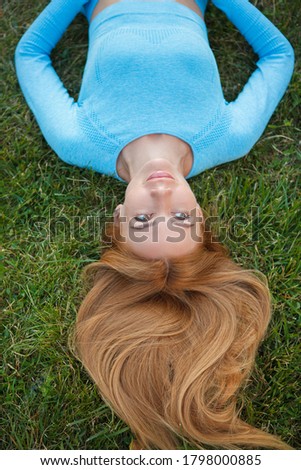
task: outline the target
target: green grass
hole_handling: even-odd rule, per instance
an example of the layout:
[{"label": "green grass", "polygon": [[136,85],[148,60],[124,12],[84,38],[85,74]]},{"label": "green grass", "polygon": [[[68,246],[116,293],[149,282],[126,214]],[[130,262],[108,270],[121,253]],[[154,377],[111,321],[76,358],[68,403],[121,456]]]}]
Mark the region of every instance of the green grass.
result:
[{"label": "green grass", "polygon": [[[4,0],[1,28],[4,48],[2,71],[4,87],[1,103],[4,118],[1,123],[3,182],[3,234],[2,239],[3,275],[1,353],[2,358],[3,410],[0,426],[1,448],[9,449],[127,449],[131,438],[131,431],[101,401],[89,378],[68,348],[68,339],[83,292],[80,276],[83,267],[99,257],[101,232],[105,214],[110,215],[117,203],[122,201],[125,188],[123,184],[106,176],[69,166],[58,159],[45,142],[32,115],[26,106],[15,77],[13,57],[15,47],[22,34],[47,2]],[[300,200],[298,196],[298,179],[300,175],[300,121],[301,89],[300,66],[297,61],[294,77],[284,98],[274,114],[263,136],[247,157],[199,175],[190,181],[200,204],[212,217],[212,225],[218,229],[221,238],[230,249],[235,260],[246,267],[259,269],[267,275],[274,301],[274,314],[267,337],[260,349],[253,377],[246,390],[243,416],[252,424],[276,433],[295,448],[300,448],[300,350],[297,345],[300,325],[299,304],[300,242],[297,237],[300,224]],[[254,68],[255,58],[245,42],[217,10],[210,7],[207,18],[211,43],[217,58],[226,98],[233,99],[240,90]],[[87,49],[87,29],[85,19],[78,17],[54,52],[54,63],[71,94],[77,97]],[[300,57],[300,6],[298,0],[267,0],[255,2],[283,32],[295,47],[296,57]]]}]

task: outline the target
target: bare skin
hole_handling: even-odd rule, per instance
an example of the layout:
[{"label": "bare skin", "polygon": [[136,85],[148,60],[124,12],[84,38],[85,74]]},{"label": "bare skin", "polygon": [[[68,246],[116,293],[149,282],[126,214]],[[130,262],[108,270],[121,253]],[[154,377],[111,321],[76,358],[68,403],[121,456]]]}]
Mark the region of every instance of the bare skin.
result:
[{"label": "bare skin", "polygon": [[[121,0],[99,0],[99,1],[94,10],[92,15],[91,20],[100,12],[107,7],[119,2]],[[194,0],[175,0],[179,3],[191,9],[196,13],[203,18],[202,12]],[[155,1],[157,0],[153,0],[151,1]]]},{"label": "bare skin", "polygon": [[[170,134],[158,134],[145,135],[132,141],[123,148],[118,157],[116,165],[116,170],[119,176],[128,183],[125,195],[124,203],[117,206],[114,213],[114,222],[120,226],[120,230],[125,242],[133,252],[142,257],[154,259],[175,257],[187,254],[195,249],[201,238],[201,230],[202,212],[188,183],[185,178],[189,173],[193,164],[193,155],[191,147],[184,141]],[[105,8],[120,0],[100,0],[94,9],[91,20]],[[176,0],[189,8],[202,17],[201,11],[193,0]],[[151,176],[160,172],[168,175]]]},{"label": "bare skin", "polygon": [[185,177],[190,170],[192,163],[192,153],[188,144],[174,136],[163,134],[152,134],[143,136],[131,142],[121,152],[118,167],[120,176],[128,183],[123,204],[117,206],[114,213],[115,223],[120,224],[120,232],[131,251],[139,256],[152,259],[167,258],[188,254],[196,248],[202,236],[202,211]]}]

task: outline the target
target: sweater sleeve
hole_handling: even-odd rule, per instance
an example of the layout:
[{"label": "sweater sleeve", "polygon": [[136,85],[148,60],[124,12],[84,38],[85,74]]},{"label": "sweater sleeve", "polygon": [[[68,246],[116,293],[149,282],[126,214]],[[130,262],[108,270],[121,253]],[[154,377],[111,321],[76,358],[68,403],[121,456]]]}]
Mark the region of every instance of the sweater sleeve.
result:
[{"label": "sweater sleeve", "polygon": [[50,53],[60,39],[67,28],[87,0],[52,0],[33,23],[18,43],[15,54],[15,60],[17,76],[24,96],[37,121],[46,140],[59,156],[67,161],[63,156],[71,151],[67,149],[72,147],[72,140],[76,131],[76,111],[77,105],[70,96],[54,69],[50,57]]},{"label": "sweater sleeve", "polygon": [[228,104],[228,110],[232,117],[231,132],[227,144],[227,158],[225,162],[238,158],[249,152],[252,147],[260,137],[276,107],[284,94],[292,76],[294,65],[294,51],[289,42],[277,28],[254,6],[247,0],[212,0],[215,5],[225,13],[228,18],[238,29],[259,57],[256,70],[252,74],[236,100]]}]

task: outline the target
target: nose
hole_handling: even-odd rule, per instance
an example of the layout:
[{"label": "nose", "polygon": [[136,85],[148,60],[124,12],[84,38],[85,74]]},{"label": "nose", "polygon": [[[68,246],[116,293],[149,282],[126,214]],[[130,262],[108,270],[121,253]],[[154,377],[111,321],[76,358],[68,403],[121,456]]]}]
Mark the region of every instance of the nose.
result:
[{"label": "nose", "polygon": [[165,213],[170,207],[170,206],[172,190],[169,186],[165,185],[158,185],[150,190],[150,195],[153,200],[153,204],[156,209],[156,212]]},{"label": "nose", "polygon": [[169,186],[167,186],[161,185],[151,189],[150,192],[151,196],[155,198],[162,196],[165,197],[171,194],[172,190]]}]

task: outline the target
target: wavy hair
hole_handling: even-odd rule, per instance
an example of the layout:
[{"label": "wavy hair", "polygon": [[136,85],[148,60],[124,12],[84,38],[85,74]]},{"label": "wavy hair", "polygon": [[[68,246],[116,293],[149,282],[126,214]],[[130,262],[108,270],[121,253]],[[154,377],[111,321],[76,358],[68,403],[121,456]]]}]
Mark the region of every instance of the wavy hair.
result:
[{"label": "wavy hair", "polygon": [[203,240],[192,254],[172,259],[149,260],[134,256],[118,238],[120,233],[112,223],[106,233],[106,240],[111,240],[111,246],[106,248],[100,260],[87,267],[85,273],[92,285],[79,310],[74,331],[74,345],[76,354],[96,384],[104,401],[127,423],[136,437],[138,449],[177,449],[180,436],[199,449],[210,446],[232,449],[239,448],[267,448],[286,449],[290,448],[277,437],[250,425],[239,418],[238,394],[252,371],[257,350],[266,332],[271,313],[269,292],[264,276],[251,270],[244,270],[230,259],[225,248],[212,240],[211,232],[204,232]]}]

